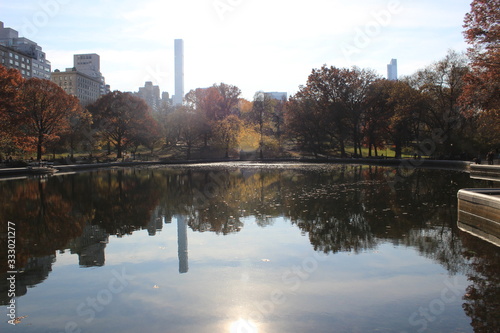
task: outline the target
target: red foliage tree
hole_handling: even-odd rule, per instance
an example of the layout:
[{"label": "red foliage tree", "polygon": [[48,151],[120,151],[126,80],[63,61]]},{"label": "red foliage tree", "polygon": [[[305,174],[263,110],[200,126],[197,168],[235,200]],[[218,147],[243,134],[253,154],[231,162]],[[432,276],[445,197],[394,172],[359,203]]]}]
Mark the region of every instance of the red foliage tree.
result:
[{"label": "red foliage tree", "polygon": [[468,51],[468,53],[472,61],[472,72],[467,77],[467,85],[463,98],[465,103],[475,109],[494,109],[498,110],[500,106],[500,2],[497,0],[474,0],[471,4],[471,11],[465,16],[464,27],[465,28],[464,35],[467,41],[471,46]]}]

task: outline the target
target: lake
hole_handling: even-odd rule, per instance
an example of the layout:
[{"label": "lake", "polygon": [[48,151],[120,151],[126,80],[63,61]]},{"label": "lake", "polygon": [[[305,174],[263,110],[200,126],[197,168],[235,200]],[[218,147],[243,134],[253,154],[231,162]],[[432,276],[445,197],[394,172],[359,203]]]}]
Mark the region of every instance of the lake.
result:
[{"label": "lake", "polygon": [[[106,170],[53,176],[48,178],[0,181],[1,272],[0,293],[0,332],[163,332],[216,332],[239,333],[304,332],[500,332],[500,248],[459,230],[457,226],[457,191],[469,187],[493,187],[493,183],[470,179],[469,174],[460,171],[425,169],[398,171],[393,168],[358,165],[224,163],[218,164]],[[7,255],[10,237],[8,230],[15,231],[15,267],[10,267]],[[15,327],[8,323],[10,312],[17,318]]]}]

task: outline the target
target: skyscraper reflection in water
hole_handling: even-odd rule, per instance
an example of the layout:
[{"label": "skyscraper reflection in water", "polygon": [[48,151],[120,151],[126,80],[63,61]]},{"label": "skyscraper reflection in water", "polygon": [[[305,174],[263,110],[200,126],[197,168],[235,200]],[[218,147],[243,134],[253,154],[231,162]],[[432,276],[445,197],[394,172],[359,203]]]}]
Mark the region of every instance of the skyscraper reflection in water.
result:
[{"label": "skyscraper reflection in water", "polygon": [[188,256],[187,233],[187,224],[185,221],[185,215],[176,215],[177,222],[178,242],[178,247],[179,269],[179,273],[183,274],[188,272]]}]

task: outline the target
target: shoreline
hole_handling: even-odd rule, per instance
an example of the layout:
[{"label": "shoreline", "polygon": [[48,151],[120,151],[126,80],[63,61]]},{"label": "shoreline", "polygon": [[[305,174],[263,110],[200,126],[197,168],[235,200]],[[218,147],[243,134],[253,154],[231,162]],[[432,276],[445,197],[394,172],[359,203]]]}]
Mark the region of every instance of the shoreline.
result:
[{"label": "shoreline", "polygon": [[[406,159],[385,159],[363,158],[322,158],[318,159],[312,158],[270,158],[259,160],[227,159],[180,160],[150,161],[132,161],[101,163],[62,165],[55,165],[51,167],[58,171],[51,175],[55,175],[83,171],[88,171],[109,168],[123,168],[141,166],[179,166],[198,165],[218,163],[260,163],[264,164],[273,163],[293,163],[316,164],[338,164],[369,165],[395,167],[408,169],[419,168],[427,168],[450,169],[466,171],[470,172],[472,162],[465,161],[447,160]],[[0,168],[0,177],[17,176],[27,176],[34,175],[32,167],[22,167],[20,168]],[[498,171],[500,174],[500,166],[498,166]]]}]

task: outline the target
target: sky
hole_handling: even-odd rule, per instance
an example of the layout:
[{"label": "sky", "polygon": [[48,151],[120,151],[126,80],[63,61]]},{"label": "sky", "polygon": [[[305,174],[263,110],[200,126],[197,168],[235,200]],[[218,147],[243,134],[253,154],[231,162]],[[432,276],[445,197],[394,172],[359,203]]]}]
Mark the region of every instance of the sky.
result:
[{"label": "sky", "polygon": [[353,66],[372,69],[383,78],[387,76],[387,65],[392,58],[398,59],[398,76],[410,75],[445,57],[448,50],[465,51],[467,47],[462,34],[464,16],[470,9],[471,0],[311,0],[303,1],[267,0],[26,0],[20,1],[0,0],[0,21],[41,46],[52,66],[52,70],[73,67],[73,54],[98,53],[101,59],[101,71],[112,90],[136,91],[148,81],[160,86],[160,90],[174,94],[174,39],[184,39],[185,91],[224,82],[241,88],[243,97],[251,100],[257,91],[281,91],[291,95],[297,92],[300,85],[305,85],[311,71],[324,65],[349,68]]}]

